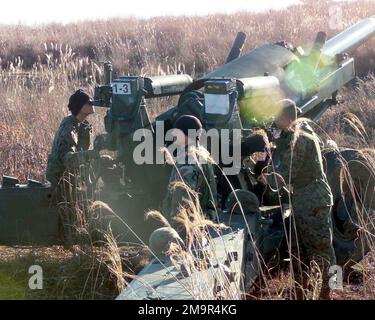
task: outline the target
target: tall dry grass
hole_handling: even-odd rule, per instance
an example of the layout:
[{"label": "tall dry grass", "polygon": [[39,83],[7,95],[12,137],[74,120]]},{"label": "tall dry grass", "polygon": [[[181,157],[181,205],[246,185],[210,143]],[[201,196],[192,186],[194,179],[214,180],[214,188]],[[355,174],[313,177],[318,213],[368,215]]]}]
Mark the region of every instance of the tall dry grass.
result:
[{"label": "tall dry grass", "polygon": [[[2,68],[6,68],[20,56],[25,68],[30,68],[37,62],[46,63],[45,44],[52,59],[59,59],[61,54],[59,48],[69,45],[80,58],[88,57],[96,61],[111,60],[117,69],[124,73],[155,73],[159,70],[175,69],[180,65],[185,67],[187,73],[194,75],[209,71],[223,62],[235,35],[239,31],[247,32],[248,37],[245,49],[249,50],[257,45],[284,39],[295,44],[307,45],[314,40],[317,31],[325,29],[330,37],[340,31],[330,29],[329,8],[337,4],[327,0],[313,1],[309,0],[302,6],[291,6],[286,10],[257,13],[238,12],[232,15],[217,14],[204,17],[161,17],[144,20],[131,18],[103,20],[73,23],[66,25],[54,24],[29,27],[21,26],[0,26],[0,55]],[[362,0],[352,3],[340,3],[343,10],[341,28],[348,27],[361,19],[375,14],[375,5],[373,1]],[[374,59],[374,46],[369,44],[358,53],[358,57],[368,57],[362,64],[361,71],[367,73],[370,58]],[[374,60],[370,66],[374,68]]]},{"label": "tall dry grass", "polygon": [[[30,27],[20,25],[16,26],[0,26],[0,160],[1,164],[0,173],[14,175],[24,179],[30,177],[43,180],[47,157],[55,130],[63,117],[68,114],[66,106],[69,95],[78,87],[85,87],[92,93],[94,84],[102,79],[101,62],[111,59],[115,68],[115,74],[155,74],[174,73],[181,70],[195,76],[202,74],[222,64],[237,31],[241,30],[246,32],[248,36],[245,51],[259,44],[270,43],[283,39],[294,43],[308,46],[313,40],[317,30],[326,30],[331,37],[341,30],[330,30],[328,12],[332,3],[328,1],[305,1],[304,6],[292,6],[286,10],[261,13],[239,13],[232,15],[212,15],[204,17],[172,17],[154,18],[146,20],[129,18],[92,21],[64,25],[53,24]],[[375,1],[362,1],[340,4],[343,10],[343,27],[347,27],[361,19],[375,14]],[[364,75],[374,69],[374,41],[370,41],[356,53],[358,73]],[[355,97],[359,96],[361,105],[367,107],[366,112],[372,108],[372,103],[359,90],[357,95],[348,94],[353,109],[357,105]],[[159,112],[172,104],[174,100],[168,99],[161,102],[151,102],[151,113]],[[102,131],[104,110],[98,110],[97,114],[91,119],[97,132]],[[331,121],[326,117],[328,127]]]}]

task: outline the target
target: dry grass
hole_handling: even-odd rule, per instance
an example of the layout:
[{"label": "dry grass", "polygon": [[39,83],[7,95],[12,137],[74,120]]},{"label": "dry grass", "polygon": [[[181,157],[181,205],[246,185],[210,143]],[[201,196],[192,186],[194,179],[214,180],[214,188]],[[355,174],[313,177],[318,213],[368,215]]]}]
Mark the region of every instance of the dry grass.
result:
[{"label": "dry grass", "polygon": [[[375,278],[374,253],[372,252],[363,261],[360,266],[363,266],[360,271],[352,272],[349,277],[345,279],[344,283],[343,290],[333,290],[331,296],[333,300],[375,300],[375,287],[374,282]],[[281,271],[277,277],[271,277],[267,279],[268,284],[267,288],[260,291],[256,297],[258,299],[289,300],[291,298],[290,294],[293,284],[289,272]]]},{"label": "dry grass", "polygon": [[[94,84],[103,77],[100,69],[101,61],[109,59],[113,62],[117,74],[154,74],[173,73],[180,69],[194,76],[204,73],[222,64],[237,31],[244,30],[248,35],[245,51],[260,44],[278,41],[282,39],[307,46],[312,42],[318,29],[325,30],[332,36],[340,30],[329,30],[328,8],[330,4],[325,1],[309,1],[303,6],[294,6],[285,11],[273,11],[258,14],[246,13],[238,13],[234,15],[215,15],[204,17],[178,17],[156,18],[148,20],[124,19],[116,19],[69,24],[65,26],[57,24],[33,27],[19,26],[0,26],[0,59],[1,63],[0,76],[0,138],[1,160],[0,174],[7,173],[24,179],[28,176],[43,180],[47,156],[55,130],[63,116],[67,114],[67,99],[75,88],[84,87],[92,92]],[[346,27],[365,17],[375,14],[375,3],[371,1],[359,1],[353,4],[343,2],[343,25]],[[356,53],[358,74],[364,75],[374,69],[374,41],[370,41]],[[98,110],[97,115],[92,118],[97,131],[103,131],[103,110]],[[368,112],[372,107],[372,102],[362,97],[362,104]],[[160,102],[151,102],[151,107],[160,112]],[[170,106],[174,101],[166,99],[162,102],[164,106]]]},{"label": "dry grass", "polygon": [[[111,270],[112,263],[110,251],[107,247],[97,248],[89,252],[84,252],[78,248],[73,251],[56,246],[51,247],[31,248],[20,248],[0,247],[0,299],[112,299],[118,295],[118,279]],[[139,271],[148,261],[147,250],[141,247],[131,246],[120,248],[116,253],[120,255],[124,272],[133,274]],[[31,290],[28,286],[30,275],[28,271],[31,265],[40,265],[43,270],[43,290]],[[129,279],[125,276],[123,281]]]},{"label": "dry grass", "polygon": [[[296,44],[307,45],[314,40],[317,30],[326,30],[330,37],[341,30],[330,30],[329,25],[329,8],[333,3],[325,0],[315,1],[305,1],[305,6],[291,6],[288,10],[272,11],[257,14],[241,12],[231,15],[217,14],[204,17],[162,17],[145,20],[131,18],[91,21],[65,25],[55,24],[34,27],[16,26],[0,26],[0,49],[1,65],[6,68],[18,57],[22,57],[25,68],[31,68],[35,62],[47,63],[46,50],[52,61],[61,57],[60,47],[70,46],[77,55],[82,58],[88,57],[97,61],[108,59],[114,62],[115,67],[123,72],[138,73],[156,73],[160,68],[165,71],[177,69],[179,65],[185,68],[187,73],[194,75],[203,73],[223,63],[235,35],[240,30],[246,32],[248,36],[246,51],[257,45],[284,39]],[[342,3],[343,13],[343,29],[361,19],[375,14],[375,3],[371,1],[359,1],[355,3]],[[370,43],[358,53],[358,57],[367,57],[366,62],[361,62],[361,72],[367,73],[369,67],[374,67],[374,61],[368,66],[369,59],[374,57],[374,47]]]},{"label": "dry grass", "polygon": [[[341,94],[340,99],[342,103],[329,109],[318,122],[329,135],[339,146],[357,148],[374,148],[375,122],[374,114],[375,102],[375,80],[374,76],[370,76],[363,80],[359,80],[355,87],[346,89]],[[355,115],[358,119],[354,121],[358,124],[359,119],[366,131],[365,137],[363,135],[364,129],[358,127],[359,131],[355,130],[358,126],[350,120],[351,115]]]}]

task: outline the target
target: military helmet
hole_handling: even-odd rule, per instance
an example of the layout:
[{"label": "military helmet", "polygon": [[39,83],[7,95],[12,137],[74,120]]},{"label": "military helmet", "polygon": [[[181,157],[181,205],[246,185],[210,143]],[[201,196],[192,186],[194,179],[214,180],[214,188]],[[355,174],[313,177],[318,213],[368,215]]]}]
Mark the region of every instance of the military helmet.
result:
[{"label": "military helmet", "polygon": [[160,256],[165,254],[169,249],[171,243],[175,243],[180,245],[184,248],[184,243],[181,238],[178,234],[176,230],[170,227],[162,227],[153,231],[150,236],[149,241],[149,247],[153,254]]},{"label": "military helmet", "polygon": [[226,207],[230,213],[238,214],[242,214],[241,208],[239,205],[240,202],[244,213],[250,213],[259,212],[259,201],[256,195],[250,191],[242,189],[237,189],[232,192],[228,197],[226,203]]}]

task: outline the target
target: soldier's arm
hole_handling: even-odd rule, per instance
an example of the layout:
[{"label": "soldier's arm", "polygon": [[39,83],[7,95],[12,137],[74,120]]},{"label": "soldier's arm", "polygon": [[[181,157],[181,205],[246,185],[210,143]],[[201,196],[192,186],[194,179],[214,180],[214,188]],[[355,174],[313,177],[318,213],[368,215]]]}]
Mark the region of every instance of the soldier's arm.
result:
[{"label": "soldier's arm", "polygon": [[92,150],[81,151],[77,151],[77,144],[76,139],[73,132],[69,132],[62,137],[59,149],[60,156],[66,168],[74,168],[79,167],[80,164],[85,163],[91,159],[99,156],[99,152]]},{"label": "soldier's arm", "polygon": [[300,136],[292,148],[288,148],[282,158],[282,161],[277,169],[272,166],[268,166],[267,171],[271,174],[267,177],[267,181],[271,188],[275,190],[279,190],[283,187],[287,187],[288,190],[293,181],[302,169],[304,164],[308,143],[304,137]]},{"label": "soldier's arm", "polygon": [[66,168],[72,167],[73,163],[73,155],[76,151],[77,145],[77,138],[74,133],[74,132],[67,130],[61,135],[60,139],[59,148],[58,146],[59,157],[62,161],[63,163]]}]

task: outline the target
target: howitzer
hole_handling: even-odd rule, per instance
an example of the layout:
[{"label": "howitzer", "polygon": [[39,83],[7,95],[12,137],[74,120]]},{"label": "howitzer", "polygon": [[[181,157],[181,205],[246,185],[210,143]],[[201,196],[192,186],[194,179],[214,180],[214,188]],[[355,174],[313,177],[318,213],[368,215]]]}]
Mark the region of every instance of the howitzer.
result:
[{"label": "howitzer", "polygon": [[[254,129],[270,124],[279,111],[278,100],[289,97],[302,109],[302,116],[317,120],[327,108],[336,103],[337,91],[355,78],[354,59],[346,55],[375,35],[375,16],[362,21],[327,41],[324,33],[319,34],[310,52],[306,55],[301,48],[281,42],[259,46],[239,58],[241,43],[235,40],[232,52],[223,66],[195,80],[184,74],[152,77],[126,76],[113,79],[111,63],[105,63],[105,84],[96,86],[95,95],[96,106],[108,108],[104,121],[106,132],[105,139],[98,139],[96,145],[97,150],[106,149],[116,152],[117,171],[105,170],[101,172],[100,200],[106,202],[126,224],[126,229],[121,222],[112,221],[112,228],[122,241],[147,242],[149,234],[159,226],[144,221],[143,216],[146,211],[159,208],[165,193],[171,168],[165,164],[159,149],[166,145],[159,143],[180,115],[191,114],[201,119],[205,129],[229,130],[231,147],[246,145],[246,153],[240,153],[243,161],[253,152],[260,151]],[[215,253],[205,263],[205,267],[182,268],[180,263],[174,264],[167,256],[157,257],[147,266],[119,297],[119,299],[140,299],[241,298],[246,286],[255,282],[264,265],[279,251],[283,251],[285,236],[284,224],[287,214],[278,204],[267,203],[254,212],[243,205],[241,212],[234,215],[226,205],[226,200],[233,190],[241,189],[257,195],[257,183],[242,161],[234,166],[234,173],[218,172],[218,185],[223,213],[218,219],[230,228],[224,230],[208,229],[209,240],[204,250]],[[339,265],[359,261],[368,250],[357,223],[356,214],[358,207],[371,220],[372,196],[374,189],[374,173],[361,152],[354,150],[325,152],[328,179],[334,195],[335,203],[332,214],[334,225],[334,244]],[[0,190],[0,244],[47,244],[62,243],[58,233],[59,217],[48,186],[34,182],[22,186],[13,178],[8,177]],[[156,116],[152,122],[146,104],[147,99],[179,94],[179,104]],[[150,140],[150,157],[136,157],[140,144]],[[340,183],[341,168],[356,177],[354,183]],[[224,170],[228,166],[219,156],[217,166]],[[204,286],[190,286],[198,282]],[[354,184],[356,192],[349,190]],[[22,203],[18,200],[22,194]]]},{"label": "howitzer", "polygon": [[[228,62],[224,66],[193,82],[185,91],[177,108],[183,108],[200,117],[209,129],[211,126],[243,129],[250,128],[270,120],[279,111],[274,107],[274,101],[283,97],[293,99],[300,108],[303,116],[317,120],[325,110],[336,103],[336,92],[355,77],[354,59],[345,55],[375,35],[375,17],[363,21],[327,41],[325,33],[319,33],[310,54],[303,55],[300,48],[287,47],[282,43],[261,46],[241,57]],[[272,257],[286,251],[285,241],[288,210],[284,208],[260,207],[260,211],[247,211],[244,204],[244,209],[236,215],[229,211],[224,211],[220,220],[229,226],[229,230],[219,233],[215,230],[210,230],[210,242],[207,246],[207,250],[214,253],[209,258],[205,269],[184,274],[182,264],[174,263],[167,256],[157,257],[132,281],[118,299],[234,299],[244,297],[247,288],[256,282]],[[326,151],[324,155],[327,165],[327,176],[334,195],[335,202],[332,214],[334,229],[334,244],[338,265],[345,267],[358,262],[369,249],[358,224],[358,211],[365,212],[367,222],[373,219],[374,170],[368,164],[365,156],[356,150]],[[208,110],[206,103],[207,83],[221,84],[230,80],[236,82],[237,104],[218,110],[215,115],[207,114]],[[243,177],[247,174],[242,170],[234,179],[229,178],[233,188],[255,191],[253,186]],[[339,177],[344,167],[355,180],[355,196],[348,190],[350,182],[339,183]],[[190,98],[190,103],[186,108],[184,94]],[[229,110],[230,116],[223,113],[222,109]],[[203,106],[198,106],[199,98],[203,102]],[[355,203],[360,203],[360,208],[355,208]],[[239,112],[239,120],[236,113],[236,107]],[[222,192],[223,199],[228,195]],[[201,97],[200,91],[204,87]],[[237,259],[230,259],[234,255]]]}]

